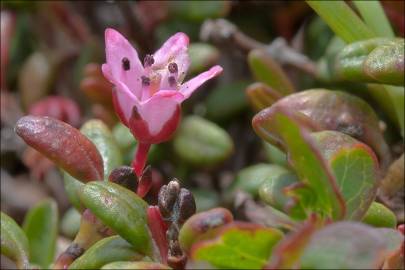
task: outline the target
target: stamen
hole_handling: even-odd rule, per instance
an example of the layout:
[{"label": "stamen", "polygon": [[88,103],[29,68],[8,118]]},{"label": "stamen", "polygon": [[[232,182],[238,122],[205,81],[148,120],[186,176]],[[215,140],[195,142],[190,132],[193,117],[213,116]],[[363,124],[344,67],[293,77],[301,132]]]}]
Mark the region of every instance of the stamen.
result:
[{"label": "stamen", "polygon": [[176,80],[177,79],[173,76],[169,76],[168,79],[168,80],[170,87],[175,87],[177,83]]},{"label": "stamen", "polygon": [[122,60],[122,68],[126,71],[130,69],[130,62],[128,58],[126,57],[125,56]]},{"label": "stamen", "polygon": [[148,54],[147,54],[144,59],[144,67],[148,67],[153,65],[154,63],[154,59],[152,55]]},{"label": "stamen", "polygon": [[144,86],[149,86],[151,82],[150,78],[145,76],[141,76],[142,84]]},{"label": "stamen", "polygon": [[169,63],[168,68],[169,72],[172,73],[177,73],[178,71],[178,67],[176,63],[172,62],[173,63]]}]

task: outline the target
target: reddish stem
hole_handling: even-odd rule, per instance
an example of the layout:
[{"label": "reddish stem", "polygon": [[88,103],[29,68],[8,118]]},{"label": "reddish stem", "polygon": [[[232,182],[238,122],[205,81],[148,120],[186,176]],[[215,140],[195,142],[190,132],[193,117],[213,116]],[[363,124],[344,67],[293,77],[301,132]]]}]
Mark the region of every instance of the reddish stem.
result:
[{"label": "reddish stem", "polygon": [[141,176],[146,163],[147,158],[149,149],[151,145],[147,143],[143,143],[139,142],[137,148],[134,159],[132,163],[132,166],[138,178],[138,180]]},{"label": "reddish stem", "polygon": [[149,206],[147,213],[148,225],[153,238],[159,250],[162,259],[162,263],[167,264],[168,250],[168,246],[166,236],[166,232],[168,228],[167,224],[164,221],[162,217],[159,209],[158,206]]}]

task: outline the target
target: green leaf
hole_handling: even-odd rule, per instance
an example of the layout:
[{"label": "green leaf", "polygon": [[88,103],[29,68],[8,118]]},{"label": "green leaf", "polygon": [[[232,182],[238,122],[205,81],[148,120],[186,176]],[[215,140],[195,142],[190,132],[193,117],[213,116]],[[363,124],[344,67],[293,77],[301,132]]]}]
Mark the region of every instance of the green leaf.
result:
[{"label": "green leaf", "polygon": [[19,93],[21,93],[21,97],[24,108],[28,108],[32,104],[39,100],[46,95],[50,88],[55,67],[54,67],[49,59],[51,58],[50,55],[37,51],[30,55],[27,59],[22,66],[20,66],[18,77],[18,85]]},{"label": "green leaf", "polygon": [[244,191],[249,193],[255,197],[257,197],[259,191],[259,187],[265,182],[268,182],[282,174],[289,172],[285,168],[278,165],[259,163],[261,164],[256,164],[245,168],[241,170],[237,173],[236,177],[232,184],[231,191],[240,190]]},{"label": "green leaf", "polygon": [[233,151],[234,148],[232,139],[227,133],[227,132],[217,125],[209,121],[198,116],[188,116],[183,120],[179,129],[174,139],[174,150],[183,160],[194,165],[203,166],[215,165],[227,159]]},{"label": "green leaf", "polygon": [[[108,177],[111,171],[122,164],[122,155],[115,138],[107,126],[101,120],[92,119],[83,124],[80,130],[82,134],[86,136],[96,147],[101,156],[103,161],[104,177],[104,181],[108,181]],[[85,210],[78,197],[78,193],[83,184],[79,181],[64,171],[63,175],[64,179],[64,184],[66,192],[70,201],[75,208],[81,212]],[[125,141],[125,136],[122,140]]]},{"label": "green leaf", "polygon": [[336,34],[342,38],[345,42],[349,43],[360,40],[367,39],[374,37],[373,33],[363,22],[349,6],[343,1],[312,1],[306,0],[307,4],[329,25]]},{"label": "green leaf", "polygon": [[254,110],[258,112],[259,111],[271,106],[273,104],[279,99],[283,96],[282,95],[265,84],[263,83],[257,82],[248,86],[246,90],[246,95],[250,103]]},{"label": "green leaf", "polygon": [[179,233],[179,242],[182,250],[188,253],[190,250],[193,244],[199,241],[211,238],[215,235],[212,234],[220,227],[233,221],[233,217],[231,212],[227,209],[223,208],[215,208],[210,210],[198,213],[189,218],[183,225]]},{"label": "green leaf", "polygon": [[76,209],[72,207],[67,210],[64,215],[61,221],[60,231],[66,236],[73,239],[78,232],[80,227],[81,216],[81,213],[76,210]]},{"label": "green leaf", "polygon": [[353,81],[376,83],[384,83],[394,85],[404,85],[404,80],[403,76],[404,70],[404,39],[373,38],[368,40],[359,41],[346,46],[342,50],[336,57],[335,71],[337,76],[342,79]]},{"label": "green leaf", "polygon": [[302,208],[300,204],[295,205],[293,200],[288,194],[288,189],[293,185],[298,183],[297,176],[293,173],[285,169],[286,170],[271,174],[261,185],[258,191],[261,200],[265,203],[273,207],[278,210],[282,211],[289,214],[289,216],[298,219],[303,219],[306,215]]},{"label": "green leaf", "polygon": [[53,262],[56,250],[56,243],[58,232],[58,210],[56,202],[52,199],[47,199],[32,207],[26,215],[23,225],[23,228],[29,241],[30,259],[31,262],[39,265],[44,268],[48,268],[52,262]]},{"label": "green leaf", "polygon": [[66,172],[62,170],[63,174],[64,185],[65,191],[70,202],[79,212],[83,212],[85,208],[84,207],[81,202],[78,194],[81,188],[84,184]]},{"label": "green leaf", "polygon": [[188,52],[191,61],[188,73],[193,74],[198,73],[204,71],[218,62],[220,55],[219,50],[215,47],[207,43],[192,43],[189,45]]},{"label": "green leaf", "polygon": [[263,111],[254,117],[253,122],[253,126],[257,134],[264,139],[270,138],[274,139],[278,137],[277,142],[288,152],[290,163],[295,170],[301,182],[310,188],[314,194],[307,194],[303,196],[312,199],[311,208],[320,214],[338,219],[344,217],[345,207],[342,196],[338,188],[336,180],[330,168],[322,157],[317,148],[316,142],[311,136],[309,130],[301,125],[296,118],[303,115],[295,115],[291,112],[287,112],[284,108],[277,111]]},{"label": "green leaf", "polygon": [[302,269],[328,269],[332,267],[335,269],[379,269],[387,256],[400,247],[403,240],[403,235],[398,231],[391,230],[389,232],[376,229],[360,223],[348,222],[339,222],[330,225],[316,232],[312,237],[301,258],[301,265]]},{"label": "green leaf", "polygon": [[1,254],[5,255],[16,262],[18,268],[23,269],[29,269],[29,249],[28,240],[24,232],[12,218],[5,214],[6,213],[1,212]]},{"label": "green leaf", "polygon": [[372,150],[366,145],[356,140],[349,136],[339,132],[333,131],[323,131],[310,134],[316,141],[321,152],[325,160],[331,168],[335,177],[341,193],[343,196],[346,206],[346,219],[360,220],[364,215],[374,199],[379,182],[379,165],[376,157]]},{"label": "green leaf", "polygon": [[102,157],[103,161],[104,175],[105,179],[107,179],[111,171],[118,166],[122,165],[122,156],[120,150],[116,141],[108,127],[100,120],[92,119],[83,124],[80,131],[88,138],[92,141],[97,148]]},{"label": "green leaf", "polygon": [[[245,81],[236,81],[219,87],[214,89],[208,96],[206,100],[207,117],[212,120],[217,121],[228,119],[236,115],[247,108],[247,102],[244,91],[248,83]],[[226,102],[223,101],[226,100]]]},{"label": "green leaf", "polygon": [[369,28],[377,35],[383,37],[394,37],[395,35],[387,18],[380,2],[378,1],[365,1],[353,0],[352,2],[359,11],[364,21]]},{"label": "green leaf", "polygon": [[276,61],[275,62],[265,50],[255,49],[249,53],[248,58],[248,62],[251,70],[253,74],[257,80],[266,84],[273,89],[282,96],[284,96],[292,93],[295,91],[293,86],[289,79],[283,70]]},{"label": "green leaf", "polygon": [[87,184],[82,187],[79,195],[81,202],[105,224],[134,246],[135,250],[143,254],[152,255],[152,244],[147,223],[146,210],[148,204],[131,191],[112,182],[105,182],[95,181]]},{"label": "green leaf", "polygon": [[50,117],[41,117],[29,115],[21,118],[17,122],[15,128],[15,132],[29,145],[46,156],[75,178],[85,182],[103,179],[103,162],[99,152],[93,143],[86,137],[76,129],[68,124]]},{"label": "green leaf", "polygon": [[206,1],[202,2],[196,1],[186,1],[188,2],[180,1],[168,1],[169,15],[172,17],[185,20],[186,21],[201,22],[209,18],[216,18],[226,16],[229,11],[231,6],[229,1]]},{"label": "green leaf", "polygon": [[196,211],[198,212],[205,211],[211,209],[220,205],[220,197],[218,193],[212,190],[202,189],[204,188],[200,188],[198,189],[190,189],[190,190],[194,197],[196,204]]},{"label": "green leaf", "polygon": [[171,269],[169,266],[158,263],[152,262],[135,262],[121,261],[118,261],[104,265],[101,269],[105,270],[112,269],[149,269],[153,270],[158,269]]},{"label": "green leaf", "polygon": [[[334,130],[344,133],[361,141],[372,148],[378,156],[382,168],[386,168],[390,162],[391,154],[388,146],[379,127],[379,119],[368,103],[357,97],[344,92],[321,89],[311,89],[291,95],[280,100],[270,108],[263,111],[255,117],[264,120],[271,117],[274,113],[281,109],[297,114],[295,118],[299,120],[300,124],[312,131],[329,130]],[[274,145],[278,146],[278,134],[265,132],[261,136]]]},{"label": "green leaf", "polygon": [[377,82],[394,85],[404,85],[404,53],[405,45],[404,39],[400,40],[396,40],[395,42],[386,44],[379,46],[372,51],[364,61],[364,72],[370,77],[377,81]]},{"label": "green leaf", "polygon": [[278,148],[271,144],[266,142],[267,141],[263,141],[263,147],[265,152],[266,158],[268,162],[276,164],[282,166],[287,166],[287,157],[285,153]]},{"label": "green leaf", "polygon": [[275,244],[281,239],[283,234],[278,230],[270,228],[262,227],[258,225],[246,223],[231,223],[220,230],[217,235],[217,239],[199,242],[198,244],[193,245],[191,256],[193,260],[200,260],[208,262],[212,265],[219,268],[236,269],[261,269],[265,266]]},{"label": "green leaf", "polygon": [[396,228],[397,222],[395,214],[389,209],[381,203],[373,202],[370,206],[363,218],[362,221],[363,222],[367,224],[371,225],[375,227],[379,227]]},{"label": "green leaf", "polygon": [[144,256],[136,252],[135,248],[129,243],[125,240],[119,236],[110,236],[112,237],[105,238],[99,241],[88,249],[87,251],[72,263],[69,267],[69,269],[100,269],[103,265],[117,261],[134,260],[141,260]]}]

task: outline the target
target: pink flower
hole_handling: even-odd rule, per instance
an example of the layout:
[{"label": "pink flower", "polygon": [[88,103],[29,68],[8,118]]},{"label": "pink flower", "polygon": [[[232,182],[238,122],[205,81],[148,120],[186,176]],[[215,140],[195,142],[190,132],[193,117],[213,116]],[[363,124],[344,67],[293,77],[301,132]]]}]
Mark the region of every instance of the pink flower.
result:
[{"label": "pink flower", "polygon": [[[131,131],[140,144],[137,154],[144,155],[139,152],[148,152],[149,144],[156,144],[168,140],[176,129],[179,123],[181,112],[180,105],[185,100],[200,86],[205,82],[221,73],[223,68],[216,66],[186,82],[182,83],[190,64],[190,60],[187,52],[189,41],[188,35],[181,33],[177,33],[167,40],[160,49],[152,55],[146,55],[142,65],[135,50],[128,41],[118,32],[112,29],[105,30],[106,54],[107,63],[102,66],[104,76],[117,87],[113,90],[113,102],[117,113],[120,119]],[[137,167],[136,171],[144,169],[142,164]]]}]

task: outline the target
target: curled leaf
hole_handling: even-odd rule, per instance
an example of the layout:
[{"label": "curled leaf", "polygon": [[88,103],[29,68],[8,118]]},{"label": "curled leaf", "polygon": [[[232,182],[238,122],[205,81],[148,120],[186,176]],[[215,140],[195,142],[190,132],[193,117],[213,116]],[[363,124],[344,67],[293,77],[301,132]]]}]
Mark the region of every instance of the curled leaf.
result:
[{"label": "curled leaf", "polygon": [[[257,134],[266,140],[275,141],[285,149],[289,156],[289,163],[295,170],[300,180],[304,184],[290,191],[299,197],[299,201],[319,213],[338,219],[345,217],[345,204],[341,193],[338,188],[336,179],[330,167],[321,155],[315,140],[311,135],[309,129],[296,119],[300,116],[283,108],[277,111],[273,110],[274,106],[261,112],[254,117],[253,122],[253,126]],[[303,120],[308,121],[305,117]]]},{"label": "curled leaf", "polygon": [[[285,109],[295,115],[294,118],[299,120],[300,124],[313,131],[332,130],[338,131],[347,134],[371,147],[376,153],[379,159],[382,168],[386,168],[390,162],[391,156],[390,151],[379,128],[379,122],[378,118],[372,109],[366,102],[359,98],[343,92],[326,90],[327,89],[311,89],[291,95],[280,100],[271,107],[260,112],[253,120],[255,127],[255,122],[262,122],[271,117],[281,109]],[[256,129],[260,136],[271,143],[280,146],[279,137],[276,133],[262,132],[258,129]]]},{"label": "curled leaf", "polygon": [[76,129],[69,125],[61,121],[47,117],[25,116],[16,123],[15,132],[29,145],[46,156],[74,177],[84,182],[103,179],[103,163],[102,158],[94,144]]}]

